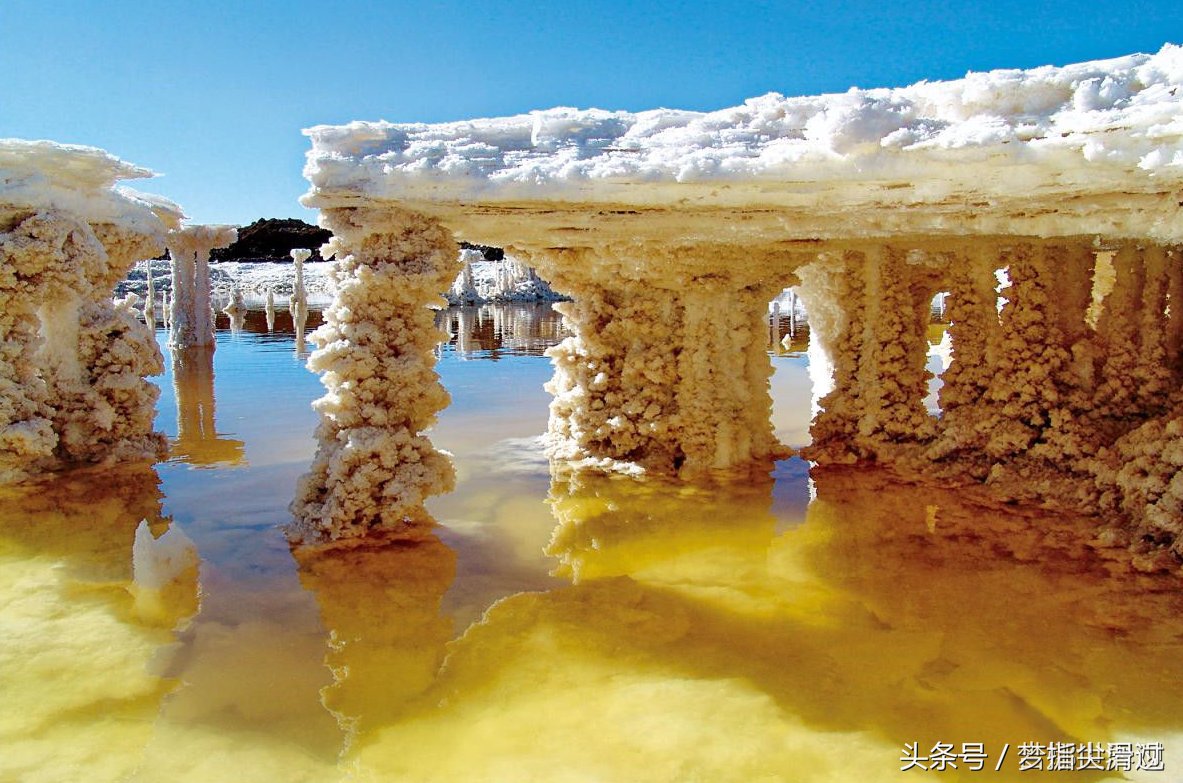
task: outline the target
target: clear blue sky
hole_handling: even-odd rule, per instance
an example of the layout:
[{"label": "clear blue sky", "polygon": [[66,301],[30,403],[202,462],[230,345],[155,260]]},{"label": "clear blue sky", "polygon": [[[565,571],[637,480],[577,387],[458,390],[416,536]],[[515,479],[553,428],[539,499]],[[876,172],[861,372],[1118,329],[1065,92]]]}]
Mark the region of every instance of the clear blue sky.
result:
[{"label": "clear blue sky", "polygon": [[295,201],[306,187],[300,173],[307,144],[302,127],[353,120],[438,121],[509,114],[558,105],[635,110],[659,107],[711,110],[771,91],[798,95],[962,77],[966,71],[1065,63],[1158,50],[1164,42],[1183,42],[1183,4],[1180,0],[1045,2],[1034,0],[917,0],[913,2],[678,2],[475,0],[427,2],[294,1],[290,2],[129,0],[0,0],[0,137],[39,138],[97,146],[165,175],[133,186],[174,199],[197,222],[247,223],[257,217],[315,217]]}]

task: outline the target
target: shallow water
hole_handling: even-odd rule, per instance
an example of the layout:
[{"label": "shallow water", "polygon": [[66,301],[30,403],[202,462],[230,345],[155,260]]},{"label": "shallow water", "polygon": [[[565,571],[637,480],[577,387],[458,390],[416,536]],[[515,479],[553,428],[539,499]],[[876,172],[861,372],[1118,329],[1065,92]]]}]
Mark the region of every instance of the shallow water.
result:
[{"label": "shallow water", "polygon": [[[270,335],[259,312],[236,331],[220,330],[216,354],[182,356],[161,380],[158,424],[173,444],[166,463],[74,472],[33,488],[0,491],[0,781],[799,781],[1120,779],[1122,742],[1146,746],[1125,779],[1183,780],[1183,597],[1176,579],[1136,575],[1085,546],[1089,522],[988,506],[950,488],[909,486],[875,471],[809,470],[799,459],[782,461],[768,481],[715,489],[552,471],[534,439],[545,430],[549,363],[539,352],[560,336],[557,319],[545,308],[449,311],[440,321],[456,335],[441,351],[440,373],[454,400],[432,433],[436,444],[456,455],[458,489],[428,503],[438,526],[420,536],[336,553],[290,553],[280,531],[296,479],[312,460],[318,380],[306,370],[284,312]],[[810,383],[798,340],[774,357],[774,424],[782,440],[799,445],[807,439]],[[900,771],[910,742],[931,767],[934,744],[950,744],[957,769]],[[1120,770],[1020,771],[1021,764],[1091,766],[1090,759]],[[133,551],[141,519],[159,540]],[[1155,762],[1155,743],[1163,743],[1163,771],[1136,771]],[[982,772],[962,755],[982,743]]]}]

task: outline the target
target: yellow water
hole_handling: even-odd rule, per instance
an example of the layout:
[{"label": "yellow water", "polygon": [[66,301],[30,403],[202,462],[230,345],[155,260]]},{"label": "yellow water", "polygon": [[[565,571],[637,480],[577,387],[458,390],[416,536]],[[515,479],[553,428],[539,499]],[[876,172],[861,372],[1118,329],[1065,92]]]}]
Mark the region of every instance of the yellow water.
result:
[{"label": "yellow water", "polygon": [[[76,472],[32,488],[0,490],[0,781],[802,781],[1183,779],[1183,596],[1177,579],[1139,575],[1086,545],[1089,522],[984,505],[960,490],[906,485],[876,471],[807,470],[799,460],[783,461],[769,480],[715,490],[551,470],[532,439],[545,428],[547,364],[529,330],[553,336],[553,324],[536,314],[518,340],[483,334],[468,354],[444,350],[439,369],[455,400],[433,433],[436,443],[457,455],[458,488],[429,505],[438,526],[419,535],[344,551],[290,553],[280,532],[295,479],[311,460],[316,380],[304,370],[288,334],[220,334],[212,371],[195,361],[165,375],[158,424],[173,438],[174,458],[167,463]],[[1164,771],[1019,771],[1019,743],[1164,743]],[[192,539],[200,565],[179,568],[164,590],[147,589],[133,580],[132,545],[141,518],[159,535],[172,528]],[[776,426],[783,437],[800,437],[809,410],[803,358],[776,357]],[[900,771],[907,742],[926,755],[938,743],[983,743],[984,770]]]}]

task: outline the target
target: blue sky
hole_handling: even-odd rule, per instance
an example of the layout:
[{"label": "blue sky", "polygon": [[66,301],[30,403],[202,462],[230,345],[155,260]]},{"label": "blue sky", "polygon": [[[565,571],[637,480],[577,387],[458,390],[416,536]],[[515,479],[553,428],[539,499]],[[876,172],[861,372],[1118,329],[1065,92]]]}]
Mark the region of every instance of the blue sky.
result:
[{"label": "blue sky", "polygon": [[165,175],[134,186],[177,200],[195,222],[246,223],[258,217],[315,217],[295,201],[306,187],[300,173],[307,144],[301,128],[364,119],[429,122],[517,113],[556,105],[635,110],[659,107],[711,110],[771,91],[800,95],[961,77],[969,70],[1061,64],[1159,49],[1164,42],[1183,42],[1183,9],[1178,0],[1050,2],[1000,0],[888,2],[622,2],[449,1],[438,2],[302,2],[0,0],[0,137],[39,138],[97,146]]}]

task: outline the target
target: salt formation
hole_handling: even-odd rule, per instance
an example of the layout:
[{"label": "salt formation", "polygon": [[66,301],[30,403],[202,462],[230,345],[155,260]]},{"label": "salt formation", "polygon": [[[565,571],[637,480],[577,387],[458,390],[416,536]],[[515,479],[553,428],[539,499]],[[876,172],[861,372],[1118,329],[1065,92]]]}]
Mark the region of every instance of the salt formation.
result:
[{"label": "salt formation", "polygon": [[293,287],[293,292],[290,299],[290,311],[294,316],[302,309],[307,310],[307,295],[304,283],[304,262],[312,255],[311,250],[305,249],[293,249],[290,253],[293,260],[295,272],[295,281]]},{"label": "salt formation", "polygon": [[0,140],[0,481],[14,481],[64,464],[157,458],[163,449],[163,437],[151,429],[158,390],[143,378],[163,371],[162,359],[151,332],[127,304],[117,305],[110,299],[115,286],[137,260],[159,254],[165,234],[181,217],[176,205],[114,187],[115,181],[151,175],[96,148],[16,140]]},{"label": "salt formation", "polygon": [[237,239],[237,231],[234,227],[219,225],[196,225],[174,230],[168,235],[167,242],[172,262],[172,309],[170,317],[170,347],[214,346],[215,321],[212,304],[209,265],[209,254],[212,249],[229,246]]},{"label": "salt formation", "polygon": [[155,292],[150,263],[147,267],[147,284],[146,299],[143,311],[146,323],[150,328],[155,329],[156,324],[155,305]]},{"label": "salt formation", "polygon": [[274,299],[274,290],[268,289],[266,294],[265,305],[265,314],[268,333],[274,331],[276,313]]},{"label": "salt formation", "polygon": [[473,263],[484,258],[482,251],[471,249],[461,249],[459,261],[462,265],[461,272],[445,295],[446,299],[450,305],[470,306],[483,304],[485,300],[478,291],[475,284],[473,274]]},{"label": "salt formation", "polygon": [[230,328],[233,333],[239,333],[243,329],[247,312],[247,308],[242,293],[239,288],[236,286],[231,289],[230,300],[223,311],[230,319]]},{"label": "salt formation", "polygon": [[457,274],[457,248],[446,229],[415,214],[395,209],[381,210],[344,208],[324,210],[321,222],[335,234],[322,255],[336,255],[330,274],[336,287],[336,302],[325,312],[325,324],[311,336],[318,347],[309,360],[309,368],[320,372],[328,393],[313,404],[322,417],[317,432],[319,444],[310,472],[301,479],[292,508],[296,520],[291,532],[295,540],[313,542],[358,536],[374,530],[398,530],[409,521],[424,519],[423,498],[451,489],[454,480],[451,463],[422,433],[450,401],[435,372],[433,349],[440,336],[427,305],[439,302],[439,294]]},{"label": "salt formation", "polygon": [[[463,239],[506,247],[575,300],[561,307],[575,336],[555,349],[551,432],[554,455],[578,462],[685,475],[765,467],[781,451],[768,426],[767,304],[783,287],[796,287],[810,316],[819,405],[810,456],[823,462],[878,461],[906,470],[988,482],[1006,496],[1117,510],[1138,521],[1138,541],[1183,556],[1178,539],[1177,409],[1183,334],[1183,286],[1177,245],[1183,240],[1183,48],[1169,44],[1157,53],[1067,66],[970,74],[963,80],[799,98],[771,94],[710,114],[662,110],[638,113],[558,109],[505,118],[436,125],[362,122],[311,128],[306,204],[328,210],[355,206],[380,222],[387,213],[428,226],[439,220]],[[953,360],[944,376],[939,420],[925,408],[928,305],[945,291]]]}]

